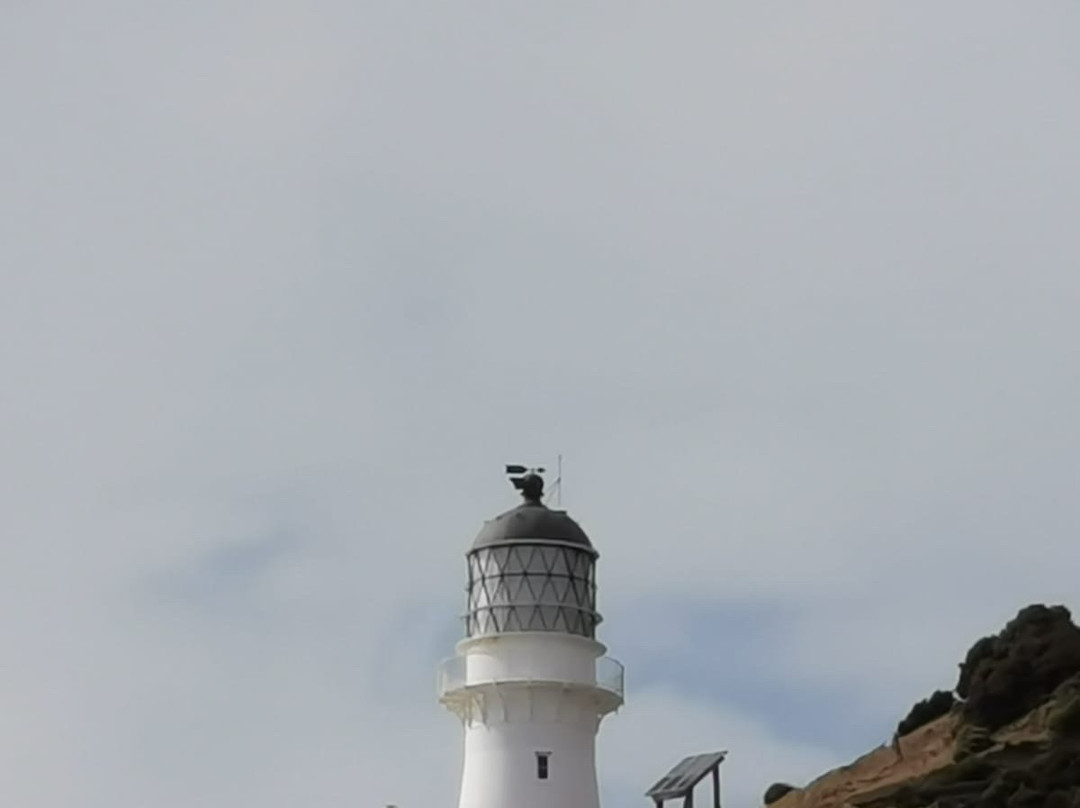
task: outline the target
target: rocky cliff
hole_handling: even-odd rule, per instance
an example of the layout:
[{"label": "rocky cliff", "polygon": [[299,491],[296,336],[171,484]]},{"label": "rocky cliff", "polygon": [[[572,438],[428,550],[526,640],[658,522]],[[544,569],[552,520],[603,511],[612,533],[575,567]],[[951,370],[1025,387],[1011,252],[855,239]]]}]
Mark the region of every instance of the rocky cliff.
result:
[{"label": "rocky cliff", "polygon": [[960,666],[960,676],[953,691],[940,691],[917,705],[899,725],[892,743],[874,750],[845,767],[827,773],[801,789],[775,784],[764,796],[769,808],[1080,808],[1080,631],[1066,608],[1035,605],[1023,609],[1000,633],[975,642]]}]

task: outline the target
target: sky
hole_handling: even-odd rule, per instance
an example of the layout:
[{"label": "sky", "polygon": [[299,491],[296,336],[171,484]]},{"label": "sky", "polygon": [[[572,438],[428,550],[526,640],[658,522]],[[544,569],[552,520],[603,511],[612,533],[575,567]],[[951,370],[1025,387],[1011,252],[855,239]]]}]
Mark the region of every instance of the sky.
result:
[{"label": "sky", "polygon": [[598,743],[604,806],[647,805],[642,792],[685,754],[726,748],[725,805],[752,808],[773,780],[801,783],[886,741],[912,702],[954,682],[963,652],[1030,602],[1077,604],[1080,371],[1080,107],[1080,6],[1071,2],[774,2],[227,0],[211,4],[0,2],[0,525],[0,802],[24,808],[456,806],[462,730],[434,698],[434,668],[460,638],[466,549],[484,519],[515,504],[501,465],[564,463],[563,503],[598,546],[602,639],[627,667],[627,705],[603,724]]}]

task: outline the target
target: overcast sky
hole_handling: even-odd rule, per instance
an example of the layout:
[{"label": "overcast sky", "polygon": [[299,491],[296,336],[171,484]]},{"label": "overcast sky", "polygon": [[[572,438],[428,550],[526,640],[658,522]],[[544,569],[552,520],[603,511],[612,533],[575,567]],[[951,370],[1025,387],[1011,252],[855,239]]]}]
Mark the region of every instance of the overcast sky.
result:
[{"label": "overcast sky", "polygon": [[887,739],[912,701],[952,684],[965,648],[1033,600],[1077,605],[1080,346],[1080,6],[1073,2],[785,2],[224,0],[214,3],[0,1],[0,510],[0,802],[21,808],[455,807],[461,765],[460,726],[435,703],[433,668],[459,638],[467,546],[484,519],[514,504],[501,464],[566,462],[565,504],[599,546],[603,638],[628,667],[628,703],[600,732],[601,778],[607,808],[644,805],[643,790],[684,754],[726,747],[726,805],[751,808],[772,780],[802,781]]}]

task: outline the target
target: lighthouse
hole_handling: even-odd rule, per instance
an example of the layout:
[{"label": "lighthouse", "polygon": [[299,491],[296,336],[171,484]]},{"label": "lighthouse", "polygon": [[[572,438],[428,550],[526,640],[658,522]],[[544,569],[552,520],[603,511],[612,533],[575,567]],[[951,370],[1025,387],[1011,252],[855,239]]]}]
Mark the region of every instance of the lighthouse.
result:
[{"label": "lighthouse", "polygon": [[486,522],[467,553],[467,606],[464,618],[464,637],[457,645],[456,654],[439,667],[438,688],[440,702],[459,717],[464,727],[464,759],[459,808],[599,808],[595,744],[601,720],[623,704],[623,668],[595,637],[601,617],[596,608],[596,563],[598,555],[585,531],[564,511],[548,508],[543,501],[543,479],[531,471],[514,480],[524,502]]}]

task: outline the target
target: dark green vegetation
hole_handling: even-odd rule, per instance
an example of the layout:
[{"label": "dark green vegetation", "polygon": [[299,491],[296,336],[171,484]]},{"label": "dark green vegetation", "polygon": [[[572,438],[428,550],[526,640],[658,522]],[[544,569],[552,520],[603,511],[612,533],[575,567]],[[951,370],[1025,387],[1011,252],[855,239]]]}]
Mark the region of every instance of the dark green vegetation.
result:
[{"label": "dark green vegetation", "polygon": [[1080,695],[1074,695],[1061,704],[1051,717],[1049,724],[1051,731],[1060,738],[1064,739],[1069,738],[1080,739]]},{"label": "dark green vegetation", "polygon": [[938,690],[928,698],[916,703],[908,714],[899,724],[897,728],[897,737],[902,737],[948,713],[955,704],[954,694],[948,691]]},{"label": "dark green vegetation", "polygon": [[999,634],[980,639],[970,650],[961,666],[956,692],[963,701],[963,717],[966,722],[994,730],[1025,715],[1048,699],[1056,688],[1080,671],[1080,629],[1072,623],[1069,611],[1063,606],[1032,605],[1022,610]]},{"label": "dark green vegetation", "polygon": [[764,795],[763,801],[765,805],[770,805],[789,793],[795,790],[794,786],[784,783],[773,783],[766,791]]}]

